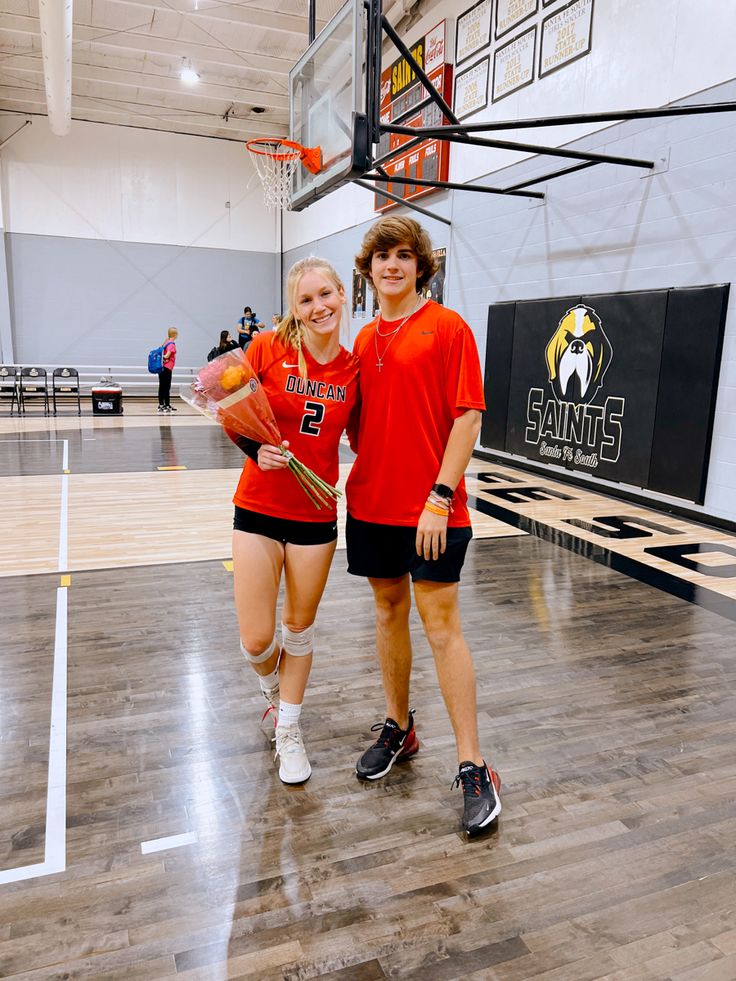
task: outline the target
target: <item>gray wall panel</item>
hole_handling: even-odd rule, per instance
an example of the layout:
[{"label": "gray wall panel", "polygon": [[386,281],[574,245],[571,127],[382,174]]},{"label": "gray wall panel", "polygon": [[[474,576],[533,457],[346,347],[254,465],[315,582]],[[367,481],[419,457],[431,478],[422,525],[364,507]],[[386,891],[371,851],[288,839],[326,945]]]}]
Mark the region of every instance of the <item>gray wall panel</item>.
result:
[{"label": "gray wall panel", "polygon": [[279,257],[275,254],[168,246],[18,234],[7,234],[8,271],[14,322],[14,350],[16,363],[38,362],[77,365],[144,365],[149,350],[161,342],[169,325],[179,327],[178,362],[189,366],[201,364],[223,328],[233,330],[244,305],[249,304],[268,323],[277,308]]},{"label": "gray wall panel", "polygon": [[4,229],[0,228],[0,242],[3,246],[0,250],[0,363],[13,363],[14,357],[12,334],[12,320],[10,310],[10,302],[8,280],[8,274],[6,258],[6,236]]}]

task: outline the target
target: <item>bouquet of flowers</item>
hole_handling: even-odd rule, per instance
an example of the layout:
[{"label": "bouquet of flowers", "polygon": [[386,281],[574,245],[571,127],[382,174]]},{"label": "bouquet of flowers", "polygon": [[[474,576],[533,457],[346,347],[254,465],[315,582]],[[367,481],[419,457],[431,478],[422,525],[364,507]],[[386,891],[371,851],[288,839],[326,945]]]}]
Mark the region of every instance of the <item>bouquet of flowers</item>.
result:
[{"label": "bouquet of flowers", "polygon": [[330,507],[342,493],[323,480],[303,464],[285,447],[268,399],[255,372],[242,350],[238,349],[220,355],[200,369],[191,386],[180,389],[180,395],[186,402],[211,419],[247,438],[263,444],[277,446],[288,461],[288,467],[316,508]]}]

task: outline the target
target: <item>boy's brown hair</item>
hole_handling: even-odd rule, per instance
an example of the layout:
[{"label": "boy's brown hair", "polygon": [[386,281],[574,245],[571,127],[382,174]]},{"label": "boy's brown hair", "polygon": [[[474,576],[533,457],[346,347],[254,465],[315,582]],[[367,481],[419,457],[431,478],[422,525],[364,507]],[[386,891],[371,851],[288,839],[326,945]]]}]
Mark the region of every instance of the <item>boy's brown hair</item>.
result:
[{"label": "boy's brown hair", "polygon": [[356,269],[372,284],[371,271],[371,261],[375,252],[388,250],[399,245],[405,244],[410,246],[417,256],[417,291],[423,289],[440,267],[432,251],[432,243],[426,230],[416,221],[410,218],[397,216],[388,216],[378,220],[368,231],[363,240],[360,251],[355,258]]}]

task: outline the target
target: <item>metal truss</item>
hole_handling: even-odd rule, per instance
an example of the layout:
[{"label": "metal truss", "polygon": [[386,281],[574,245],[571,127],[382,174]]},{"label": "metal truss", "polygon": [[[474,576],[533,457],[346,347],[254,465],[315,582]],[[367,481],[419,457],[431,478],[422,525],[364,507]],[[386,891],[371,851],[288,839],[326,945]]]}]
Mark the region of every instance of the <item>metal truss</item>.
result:
[{"label": "metal truss", "polygon": [[[451,224],[447,219],[369,182],[399,184],[544,199],[544,193],[527,190],[533,186],[603,163],[652,170],[656,165],[655,161],[609,154],[478,136],[473,134],[533,128],[736,111],[736,102],[728,102],[577,114],[508,121],[462,124],[442,97],[382,12],[382,0],[363,0],[368,16],[366,78],[366,98],[370,144],[378,144],[382,135],[392,133],[413,138],[374,160],[372,168],[354,182],[380,195],[446,224]],[[509,150],[572,160],[575,164],[502,188],[473,183],[463,184],[455,182],[389,176],[382,165],[428,139],[434,139],[465,145]],[[424,99],[404,112],[391,124],[380,123],[381,42],[385,33],[412,69],[427,94]],[[400,124],[433,102],[437,105],[448,122],[440,126],[415,127]]]}]

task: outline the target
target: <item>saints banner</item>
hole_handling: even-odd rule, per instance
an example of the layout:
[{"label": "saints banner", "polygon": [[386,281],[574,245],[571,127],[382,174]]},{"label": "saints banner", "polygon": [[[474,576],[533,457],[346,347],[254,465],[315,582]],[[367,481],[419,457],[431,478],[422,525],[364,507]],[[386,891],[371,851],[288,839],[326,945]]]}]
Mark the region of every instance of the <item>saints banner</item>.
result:
[{"label": "saints banner", "polygon": [[[705,287],[686,290],[667,290],[559,298],[500,304],[490,307],[486,359],[486,399],[489,407],[482,432],[482,445],[503,450],[541,464],[552,464],[592,476],[658,490],[696,500],[704,493],[728,287]],[[696,325],[678,313],[683,303],[701,312]],[[683,385],[682,372],[686,370],[689,384]]]}]

